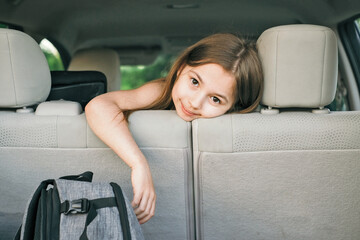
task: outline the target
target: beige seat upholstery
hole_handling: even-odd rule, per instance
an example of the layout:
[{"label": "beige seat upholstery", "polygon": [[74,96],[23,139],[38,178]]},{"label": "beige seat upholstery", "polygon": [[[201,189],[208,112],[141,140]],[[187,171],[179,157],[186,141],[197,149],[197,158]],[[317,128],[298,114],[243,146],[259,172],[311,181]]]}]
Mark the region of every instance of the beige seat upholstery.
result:
[{"label": "beige seat upholstery", "polygon": [[329,28],[309,25],[292,25],[273,28],[264,32],[258,40],[258,46],[265,74],[265,89],[262,103],[268,107],[260,113],[240,114],[229,114],[213,119],[200,119],[193,122],[194,168],[194,181],[197,239],[360,239],[359,225],[360,197],[360,157],[360,112],[330,112],[322,108],[332,101],[335,91],[337,71],[337,52],[335,35]]},{"label": "beige seat upholstery", "polygon": [[[0,99],[0,107],[5,108],[14,108],[32,105],[44,101],[49,93],[51,85],[49,68],[47,62],[38,45],[34,40],[24,33],[17,31],[12,31],[0,28],[0,72],[1,76]],[[32,67],[34,66],[28,63],[35,62],[39,65],[36,69]],[[33,79],[30,81],[28,80],[29,76]],[[23,52],[27,52],[26,56]]]},{"label": "beige seat upholstery", "polygon": [[105,74],[107,81],[107,91],[113,91],[120,90],[121,83],[120,64],[119,56],[115,50],[103,48],[99,48],[95,49],[90,49],[82,50],[78,52],[73,56],[68,68],[69,71],[79,71],[90,70],[99,71]]},{"label": "beige seat upholstery", "polygon": [[[11,30],[0,30],[0,52],[1,62],[5,62],[8,66],[0,71],[0,155],[0,239],[11,239],[21,223],[21,218],[28,200],[34,190],[42,180],[72,174],[76,174],[86,171],[94,171],[94,181],[115,181],[125,190],[127,196],[132,200],[132,189],[130,179],[130,170],[118,156],[95,136],[88,126],[83,112],[76,103],[64,101],[44,102],[39,105],[35,111],[28,111],[22,108],[20,112],[10,108],[27,106],[40,102],[47,98],[50,88],[50,75],[45,58],[36,42],[25,34]],[[192,177],[191,124],[180,119],[174,111],[140,111],[131,115],[129,122],[130,129],[135,139],[147,158],[152,171],[157,197],[156,215],[147,223],[142,225],[145,239],[194,239],[194,220]],[[26,76],[22,76],[24,69],[18,66],[18,62],[33,70],[26,72]],[[15,86],[15,90],[4,90],[5,86],[9,88]],[[1,98],[4,92],[8,94],[6,98]]]}]

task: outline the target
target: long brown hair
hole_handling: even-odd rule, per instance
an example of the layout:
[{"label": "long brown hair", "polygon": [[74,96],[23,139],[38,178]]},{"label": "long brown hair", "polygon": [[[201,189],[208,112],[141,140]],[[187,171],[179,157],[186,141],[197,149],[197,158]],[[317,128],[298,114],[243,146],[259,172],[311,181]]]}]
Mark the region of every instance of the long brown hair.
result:
[{"label": "long brown hair", "polygon": [[[240,38],[232,34],[217,34],[211,35],[203,39],[186,49],[177,59],[174,63],[167,76],[163,79],[156,80],[159,81],[164,81],[164,85],[163,92],[156,101],[148,105],[144,110],[174,109],[171,95],[173,87],[176,81],[178,76],[186,65],[194,67],[210,63],[215,63],[221,65],[225,70],[234,75],[236,80],[235,99],[233,106],[229,109],[228,113],[233,112],[245,113],[253,111],[258,105],[261,99],[263,88],[263,74],[260,60],[257,53],[256,43]],[[139,109],[124,112],[126,120],[132,112]]]}]

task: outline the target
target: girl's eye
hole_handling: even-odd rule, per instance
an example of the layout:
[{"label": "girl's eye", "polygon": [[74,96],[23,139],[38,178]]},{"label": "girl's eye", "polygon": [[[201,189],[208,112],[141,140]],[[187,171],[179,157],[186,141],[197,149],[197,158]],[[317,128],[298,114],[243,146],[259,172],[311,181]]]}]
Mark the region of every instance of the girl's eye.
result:
[{"label": "girl's eye", "polygon": [[198,86],[199,84],[198,80],[197,80],[193,78],[192,77],[191,82],[194,86]]},{"label": "girl's eye", "polygon": [[212,97],[211,98],[214,103],[220,104],[218,103],[220,103],[220,99],[214,96]]}]

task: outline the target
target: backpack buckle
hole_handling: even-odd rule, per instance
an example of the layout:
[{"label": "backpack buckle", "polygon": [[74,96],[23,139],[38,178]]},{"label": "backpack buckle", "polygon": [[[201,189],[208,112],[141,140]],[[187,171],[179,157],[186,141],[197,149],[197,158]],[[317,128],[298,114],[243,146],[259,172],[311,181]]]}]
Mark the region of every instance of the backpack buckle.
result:
[{"label": "backpack buckle", "polygon": [[81,199],[73,200],[70,202],[67,200],[64,202],[66,206],[66,211],[65,209],[64,214],[73,214],[82,213],[86,213],[89,211],[90,203],[88,199],[84,198]]}]

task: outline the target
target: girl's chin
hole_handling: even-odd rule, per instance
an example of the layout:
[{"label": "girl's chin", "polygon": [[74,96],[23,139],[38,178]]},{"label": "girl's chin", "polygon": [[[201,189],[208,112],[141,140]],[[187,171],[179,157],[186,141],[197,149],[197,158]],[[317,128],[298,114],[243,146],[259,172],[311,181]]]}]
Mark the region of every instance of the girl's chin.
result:
[{"label": "girl's chin", "polygon": [[195,118],[187,116],[185,116],[181,114],[180,115],[177,111],[177,115],[185,121],[189,122],[194,120]]},{"label": "girl's chin", "polygon": [[197,117],[193,117],[185,115],[181,110],[176,109],[176,112],[179,117],[185,121],[189,122],[195,120],[196,118]]}]

